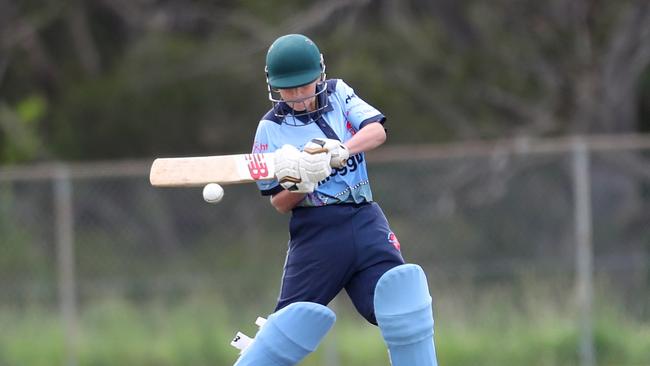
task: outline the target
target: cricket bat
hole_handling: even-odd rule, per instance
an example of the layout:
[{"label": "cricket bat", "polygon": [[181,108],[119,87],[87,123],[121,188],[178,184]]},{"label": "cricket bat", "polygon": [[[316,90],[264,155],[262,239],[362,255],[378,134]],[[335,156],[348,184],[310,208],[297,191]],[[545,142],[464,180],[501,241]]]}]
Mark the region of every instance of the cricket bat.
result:
[{"label": "cricket bat", "polygon": [[[228,184],[246,183],[264,180],[270,180],[275,178],[275,162],[274,153],[252,153],[250,154],[241,154],[195,157],[161,158],[155,159],[150,170],[150,181],[152,186],[159,187],[190,187],[203,186],[209,183]],[[312,154],[327,152],[326,148],[308,148],[303,150]]]},{"label": "cricket bat", "polygon": [[274,153],[253,153],[251,154],[243,154],[196,157],[160,158],[154,160],[150,170],[150,181],[152,186],[159,187],[188,187],[203,186],[209,183],[228,184],[244,183],[275,179]]}]

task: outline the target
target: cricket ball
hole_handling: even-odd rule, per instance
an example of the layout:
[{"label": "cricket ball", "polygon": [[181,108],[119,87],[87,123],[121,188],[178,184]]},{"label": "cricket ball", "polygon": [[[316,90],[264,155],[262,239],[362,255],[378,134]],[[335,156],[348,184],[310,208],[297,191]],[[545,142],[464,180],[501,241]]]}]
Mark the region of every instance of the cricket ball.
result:
[{"label": "cricket ball", "polygon": [[224,195],[224,191],[222,187],[218,184],[214,183],[209,183],[204,187],[203,192],[203,197],[206,202],[211,203],[217,203],[221,201]]}]

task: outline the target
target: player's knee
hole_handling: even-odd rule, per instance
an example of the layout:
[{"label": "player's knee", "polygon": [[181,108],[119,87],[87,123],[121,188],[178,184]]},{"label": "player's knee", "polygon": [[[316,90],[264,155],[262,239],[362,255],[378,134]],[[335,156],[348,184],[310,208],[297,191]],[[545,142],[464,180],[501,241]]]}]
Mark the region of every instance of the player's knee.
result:
[{"label": "player's knee", "polygon": [[405,264],[394,268],[386,272],[379,280],[377,284],[374,299],[376,316],[384,334],[387,342],[405,342],[414,341],[422,337],[430,336],[433,332],[432,300],[428,290],[426,278],[421,268],[414,264]]},{"label": "player's knee", "polygon": [[392,364],[396,366],[423,366],[436,365],[435,349],[433,343],[433,329],[434,323],[432,311],[432,301],[428,288],[426,277],[423,271],[419,266],[412,264],[405,264],[393,268],[382,275],[377,284],[374,297],[375,315],[383,337],[390,350]]},{"label": "player's knee", "polygon": [[371,298],[370,300],[361,302],[359,301],[353,301],[353,302],[358,313],[366,319],[370,323],[377,326],[377,321],[375,315],[374,309],[374,305]]},{"label": "player's knee", "polygon": [[251,345],[245,350],[234,366],[255,366],[259,365],[280,366],[294,366],[308,354],[314,351],[322,339],[333,325],[336,317],[332,311],[323,305],[307,302],[298,302],[289,305],[270,316],[255,337]]}]

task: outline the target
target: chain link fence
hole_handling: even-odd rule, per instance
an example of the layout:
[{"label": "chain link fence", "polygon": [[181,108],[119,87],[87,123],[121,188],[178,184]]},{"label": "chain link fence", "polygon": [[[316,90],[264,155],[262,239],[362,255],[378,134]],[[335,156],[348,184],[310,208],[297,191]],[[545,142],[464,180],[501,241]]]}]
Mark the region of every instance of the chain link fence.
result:
[{"label": "chain link fence", "polygon": [[[545,334],[547,324],[556,324],[569,340],[566,346],[537,337],[528,351],[541,364],[650,364],[650,341],[641,341],[632,349],[609,344],[610,322],[634,324],[634,330],[619,329],[611,337],[650,336],[650,138],[642,136],[602,137],[578,139],[520,140],[458,145],[385,147],[368,154],[374,196],[381,205],[401,243],[405,259],[425,267],[436,307],[436,337],[442,364],[468,364],[472,347],[480,349],[474,335],[483,330],[503,337],[499,352],[516,361],[519,353],[506,335],[529,325],[534,333]],[[153,189],[147,181],[149,162],[134,162],[48,165],[0,169],[0,318],[0,365],[96,365],[112,343],[131,364],[226,364],[235,360],[235,352],[217,350],[238,329],[256,331],[243,325],[273,309],[286,252],[288,216],[279,215],[252,185],[227,186],[223,202],[211,206],[202,201],[201,189]],[[370,342],[382,342],[376,329],[364,327],[344,295],[333,304],[344,326],[328,339],[323,356],[313,363],[328,366],[364,364],[363,358],[355,359],[346,335],[360,342],[360,334],[372,334]],[[490,353],[483,352],[483,364],[509,364]],[[168,350],[187,342],[187,350],[171,355]],[[146,349],[145,356],[130,358],[138,347]],[[389,364],[384,353],[376,356],[379,364]],[[189,309],[187,315],[167,309]],[[168,339],[155,338],[160,333],[171,334]]]}]

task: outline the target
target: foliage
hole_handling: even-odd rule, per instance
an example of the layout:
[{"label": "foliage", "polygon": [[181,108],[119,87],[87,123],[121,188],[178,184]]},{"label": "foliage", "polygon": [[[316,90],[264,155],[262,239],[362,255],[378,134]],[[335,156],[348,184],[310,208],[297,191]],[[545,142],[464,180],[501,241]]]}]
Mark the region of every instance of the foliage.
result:
[{"label": "foliage", "polygon": [[[408,0],[396,2],[382,0],[341,2],[316,1],[309,4],[298,1],[268,2],[247,1],[214,3],[209,1],[115,2],[94,0],[70,3],[0,2],[5,26],[3,55],[0,59],[0,162],[23,162],[48,159],[85,160],[248,150],[257,120],[269,109],[263,71],[265,50],[275,37],[292,32],[305,33],[317,41],[324,53],[329,77],[345,78],[366,99],[388,116],[392,142],[432,142],[520,135],[546,136],[569,133],[634,132],[641,123],[635,111],[647,108],[647,83],[637,83],[650,60],[649,43],[650,9],[645,0],[581,4],[568,0],[546,2],[501,0],[494,3]],[[14,132],[21,125],[20,139]]]},{"label": "foliage", "polygon": [[42,148],[41,139],[39,134],[40,126],[42,120],[47,111],[47,102],[41,95],[31,95],[20,101],[15,108],[5,104],[0,101],[0,132],[0,140],[3,146],[0,150],[0,162],[11,163],[33,160],[37,158]]}]

